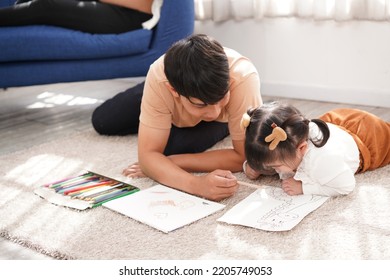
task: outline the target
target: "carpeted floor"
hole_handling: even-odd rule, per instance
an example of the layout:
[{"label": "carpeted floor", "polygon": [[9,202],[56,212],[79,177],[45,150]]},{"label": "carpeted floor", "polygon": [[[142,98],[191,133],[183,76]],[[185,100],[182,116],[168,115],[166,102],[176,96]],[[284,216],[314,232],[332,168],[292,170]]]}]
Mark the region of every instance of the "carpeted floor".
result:
[{"label": "carpeted floor", "polygon": [[[302,222],[290,231],[284,232],[267,232],[250,228],[225,224],[215,221],[233,206],[253,192],[253,188],[241,186],[237,194],[221,202],[227,205],[223,210],[178,230],[166,234],[102,207],[84,211],[78,211],[50,204],[33,193],[34,188],[52,181],[89,170],[131,183],[142,189],[157,184],[151,180],[146,178],[134,180],[127,179],[120,174],[123,168],[137,159],[136,148],[136,137],[101,137],[91,130],[57,141],[48,143],[25,150],[0,157],[0,235],[6,238],[58,259],[77,259],[81,260],[118,259],[256,259],[278,260],[297,259],[390,259],[390,165],[375,171],[357,175],[357,187],[353,193],[347,196],[329,199],[325,204],[304,218]],[[275,185],[279,184],[274,176],[258,180],[257,184]],[[222,147],[231,144],[228,138],[214,148]],[[239,180],[250,182],[240,173],[236,173]]]}]

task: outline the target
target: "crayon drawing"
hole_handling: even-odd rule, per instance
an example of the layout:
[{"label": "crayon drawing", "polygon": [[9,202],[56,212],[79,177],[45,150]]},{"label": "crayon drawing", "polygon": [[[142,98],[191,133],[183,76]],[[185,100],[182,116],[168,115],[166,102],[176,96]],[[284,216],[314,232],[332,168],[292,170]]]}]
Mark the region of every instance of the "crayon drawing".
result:
[{"label": "crayon drawing", "polygon": [[155,200],[150,202],[149,205],[148,209],[153,215],[159,219],[168,219],[172,212],[174,213],[177,211],[184,211],[197,205],[193,201],[187,200],[179,201],[175,201],[170,199],[168,200]]},{"label": "crayon drawing", "polygon": [[329,197],[325,197],[312,195],[306,195],[290,196],[284,192],[281,188],[276,187],[266,186],[265,188],[257,190],[232,208],[221,217],[218,221],[234,224],[242,225],[268,231],[283,231],[292,229],[295,226],[308,214],[316,209],[324,203]]},{"label": "crayon drawing", "polygon": [[143,190],[129,196],[117,199],[103,204],[103,206],[160,230],[166,233],[191,223],[212,214],[225,207],[225,205],[200,198],[171,188],[161,185],[156,186]]}]

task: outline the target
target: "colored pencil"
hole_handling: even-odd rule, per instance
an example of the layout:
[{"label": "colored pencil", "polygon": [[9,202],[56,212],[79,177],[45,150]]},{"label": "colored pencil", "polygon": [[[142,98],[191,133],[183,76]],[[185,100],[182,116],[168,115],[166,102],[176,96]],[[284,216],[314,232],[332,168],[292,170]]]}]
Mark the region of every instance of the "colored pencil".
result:
[{"label": "colored pencil", "polygon": [[112,191],[112,189],[119,188],[125,185],[123,183],[119,183],[114,185],[106,186],[95,188],[95,189],[80,193],[79,195],[76,195],[77,198],[84,199],[88,200],[94,197],[110,191]]},{"label": "colored pencil", "polygon": [[97,207],[102,205],[102,204],[114,199],[118,199],[118,198],[126,196],[136,192],[140,190],[137,188],[135,188],[130,191],[117,196],[112,198],[107,199],[103,201],[93,204],[93,207]]},{"label": "colored pencil", "polygon": [[65,179],[54,182],[44,185],[45,186],[52,188],[59,187],[57,186],[68,184],[73,182],[78,181],[85,178],[86,177],[91,176],[92,173],[87,173],[73,177],[69,177]]},{"label": "colored pencil", "polygon": [[105,195],[99,196],[92,200],[95,204],[106,200],[110,198],[112,198],[124,193],[127,192],[131,191],[132,190],[124,189],[123,190],[119,190],[111,192]]},{"label": "colored pencil", "polygon": [[261,188],[264,186],[262,185],[258,185],[242,181],[238,181],[238,184],[241,185],[254,188]]},{"label": "colored pencil", "polygon": [[81,175],[73,176],[69,177],[56,181],[43,185],[44,187],[48,187],[62,183],[66,181],[70,181],[70,180],[78,178],[82,176],[86,176],[93,173],[89,172],[87,173],[85,173]]},{"label": "colored pencil", "polygon": [[83,184],[83,185],[70,188],[66,189],[63,193],[64,195],[68,195],[74,192],[76,192],[82,190],[89,189],[95,187],[102,186],[106,186],[108,182],[103,182],[105,181],[97,183]]},{"label": "colored pencil", "polygon": [[139,189],[134,186],[118,181],[114,179],[91,172],[88,172],[81,175],[70,177],[43,185],[42,187],[48,187],[60,195],[68,196],[73,199],[83,200],[87,203],[91,205],[92,208],[100,205],[107,201],[121,197],[138,191]]},{"label": "colored pencil", "polygon": [[72,181],[62,183],[52,187],[56,192],[63,190],[67,188],[72,187],[90,182],[94,181],[98,181],[100,179],[96,177],[90,177],[88,178],[80,178],[76,180],[72,180]]}]

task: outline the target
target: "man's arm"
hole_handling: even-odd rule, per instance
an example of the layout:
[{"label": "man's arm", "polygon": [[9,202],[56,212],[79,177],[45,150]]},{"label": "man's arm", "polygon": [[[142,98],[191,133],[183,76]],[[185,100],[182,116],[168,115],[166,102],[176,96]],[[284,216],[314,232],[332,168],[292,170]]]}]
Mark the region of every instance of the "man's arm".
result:
[{"label": "man's arm", "polygon": [[189,172],[210,172],[214,170],[219,169],[229,170],[232,172],[237,172],[242,171],[242,165],[245,159],[244,146],[244,140],[240,141],[232,141],[233,148],[229,149],[222,149],[207,151],[201,153],[191,154],[184,154],[172,155],[168,157],[177,165],[183,169]]},{"label": "man's arm", "polygon": [[[216,170],[204,176],[196,176],[186,171],[173,160],[163,155],[163,151],[166,145],[169,136],[170,130],[162,129],[156,129],[144,126],[141,122],[139,129],[138,138],[138,150],[139,164],[144,174],[149,177],[162,184],[190,193],[213,200],[219,200],[231,196],[237,189],[237,181],[230,171],[226,170]],[[195,164],[194,160],[193,167],[204,165],[204,161]],[[187,155],[185,160],[187,163],[192,161],[188,158],[194,155]],[[211,160],[216,155],[211,153]]]}]

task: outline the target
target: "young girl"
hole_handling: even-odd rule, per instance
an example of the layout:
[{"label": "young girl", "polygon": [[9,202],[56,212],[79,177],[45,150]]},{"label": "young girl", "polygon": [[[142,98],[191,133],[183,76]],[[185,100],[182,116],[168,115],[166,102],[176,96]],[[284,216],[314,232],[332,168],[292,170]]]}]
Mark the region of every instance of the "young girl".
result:
[{"label": "young girl", "polygon": [[350,193],[355,188],[355,179],[354,174],[378,168],[390,163],[390,124],[367,112],[354,109],[337,109],[329,112],[317,119],[308,120],[293,106],[270,103],[248,111],[243,117],[242,125],[246,130],[245,152],[247,160],[244,164],[244,171],[249,178],[254,179],[263,174],[269,174],[277,172],[282,180],[282,189],[290,195],[311,194],[330,196],[336,196]]}]

